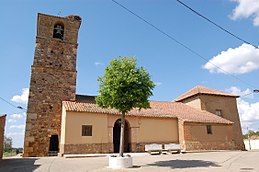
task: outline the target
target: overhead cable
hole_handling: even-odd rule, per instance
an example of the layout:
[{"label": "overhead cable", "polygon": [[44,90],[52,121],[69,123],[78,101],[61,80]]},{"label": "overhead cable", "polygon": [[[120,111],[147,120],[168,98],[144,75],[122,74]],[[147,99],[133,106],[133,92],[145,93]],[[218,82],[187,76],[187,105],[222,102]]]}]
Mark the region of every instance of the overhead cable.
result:
[{"label": "overhead cable", "polygon": [[125,6],[115,0],[110,0],[119,6],[123,9],[130,13],[141,20],[142,21],[150,26],[162,34],[183,47],[195,55],[214,66],[226,74],[245,84],[251,86],[249,87],[254,87],[254,86],[246,82],[234,75],[233,75],[230,73],[221,68],[204,57],[199,53],[183,43],[179,41],[173,37],[169,34],[164,31],[147,20],[142,17]]},{"label": "overhead cable", "polygon": [[23,110],[27,110],[21,106],[16,106],[8,101],[1,97],[0,98],[0,99],[4,101],[4,102],[8,104],[14,108],[20,109]]},{"label": "overhead cable", "polygon": [[223,27],[213,21],[207,17],[198,12],[186,4],[179,0],[175,0],[179,3],[194,13],[200,17],[204,19],[215,26],[221,30],[234,37],[240,41],[250,45],[257,49],[259,49],[258,46],[254,45],[251,43],[245,40],[233,33],[229,31]]}]

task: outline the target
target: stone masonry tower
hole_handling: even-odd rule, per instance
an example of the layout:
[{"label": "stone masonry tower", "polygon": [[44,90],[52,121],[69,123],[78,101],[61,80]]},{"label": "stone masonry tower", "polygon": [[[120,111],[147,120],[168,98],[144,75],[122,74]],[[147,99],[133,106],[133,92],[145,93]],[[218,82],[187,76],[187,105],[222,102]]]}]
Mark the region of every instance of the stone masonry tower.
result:
[{"label": "stone masonry tower", "polygon": [[61,127],[62,100],[75,100],[76,90],[76,76],[77,72],[76,69],[77,43],[78,33],[81,22],[81,18],[78,16],[59,17],[42,14],[38,14],[37,23],[37,31],[35,51],[34,60],[31,69],[31,74],[29,98],[27,112],[27,116],[24,146],[24,157],[56,155],[58,153]]}]

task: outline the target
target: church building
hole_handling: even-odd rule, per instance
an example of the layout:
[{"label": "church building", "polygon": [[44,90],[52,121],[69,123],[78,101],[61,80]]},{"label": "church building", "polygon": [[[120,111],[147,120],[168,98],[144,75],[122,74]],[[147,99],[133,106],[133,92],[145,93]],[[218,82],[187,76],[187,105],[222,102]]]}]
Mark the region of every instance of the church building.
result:
[{"label": "church building", "polygon": [[[24,144],[24,157],[45,156],[71,154],[100,153],[109,153],[118,152],[119,147],[120,123],[120,118],[121,114],[115,109],[105,109],[101,108],[96,105],[94,96],[76,95],[76,79],[77,73],[76,69],[77,47],[78,32],[81,24],[81,17],[72,15],[65,17],[60,17],[43,14],[38,14],[36,42],[34,60],[31,69],[31,75]],[[146,144],[159,143],[157,144],[176,143],[181,145],[181,149],[185,151],[200,150],[244,150],[239,116],[236,101],[237,96],[201,86],[197,86],[171,102],[161,101],[150,101],[151,109],[134,109],[126,115],[125,140],[124,148],[126,152],[143,152]]]}]

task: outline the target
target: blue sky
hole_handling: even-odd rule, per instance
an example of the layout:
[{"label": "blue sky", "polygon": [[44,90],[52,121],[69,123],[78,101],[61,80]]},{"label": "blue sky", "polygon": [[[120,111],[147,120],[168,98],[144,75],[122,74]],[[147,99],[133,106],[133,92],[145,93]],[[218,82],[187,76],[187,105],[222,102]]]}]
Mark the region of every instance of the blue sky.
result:
[{"label": "blue sky", "polygon": [[[238,99],[238,106],[243,129],[249,128],[259,131],[259,94],[252,94],[253,89],[259,89],[259,50],[247,45],[222,31],[185,8],[175,0],[117,0],[117,1],[199,54],[209,62],[194,54],[151,27],[110,0],[36,0],[2,0],[0,4],[0,15],[1,23],[0,32],[1,36],[0,43],[0,75],[1,83],[0,96],[9,102],[16,106],[26,107],[31,68],[34,55],[37,13],[65,16],[72,14],[82,16],[82,23],[79,31],[77,65],[77,94],[97,95],[98,87],[97,77],[102,76],[105,66],[114,58],[120,56],[135,56],[138,60],[138,65],[143,66],[148,70],[157,86],[154,90],[152,100],[159,100],[170,101],[197,85],[202,85],[207,87],[240,95],[250,94]],[[182,1],[212,20],[240,37],[257,46],[259,45],[259,0],[182,0]],[[17,109],[0,99],[0,114],[7,114],[5,134],[13,138],[13,145],[20,148],[23,144],[25,120],[25,111]],[[216,65],[224,70],[227,74],[212,66]]]}]

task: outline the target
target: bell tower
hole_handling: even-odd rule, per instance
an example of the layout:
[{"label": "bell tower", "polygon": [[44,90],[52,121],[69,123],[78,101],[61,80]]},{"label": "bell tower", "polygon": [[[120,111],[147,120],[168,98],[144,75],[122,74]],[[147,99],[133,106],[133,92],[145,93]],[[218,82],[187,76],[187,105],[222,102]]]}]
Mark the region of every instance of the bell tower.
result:
[{"label": "bell tower", "polygon": [[67,100],[75,100],[76,92],[76,64],[78,31],[81,23],[81,18],[78,16],[57,17],[44,14],[38,14],[37,21],[37,30],[35,51],[33,64],[31,68],[31,75],[29,97],[28,103],[26,124],[24,146],[24,157],[56,155],[58,153],[61,128],[62,101]]}]

